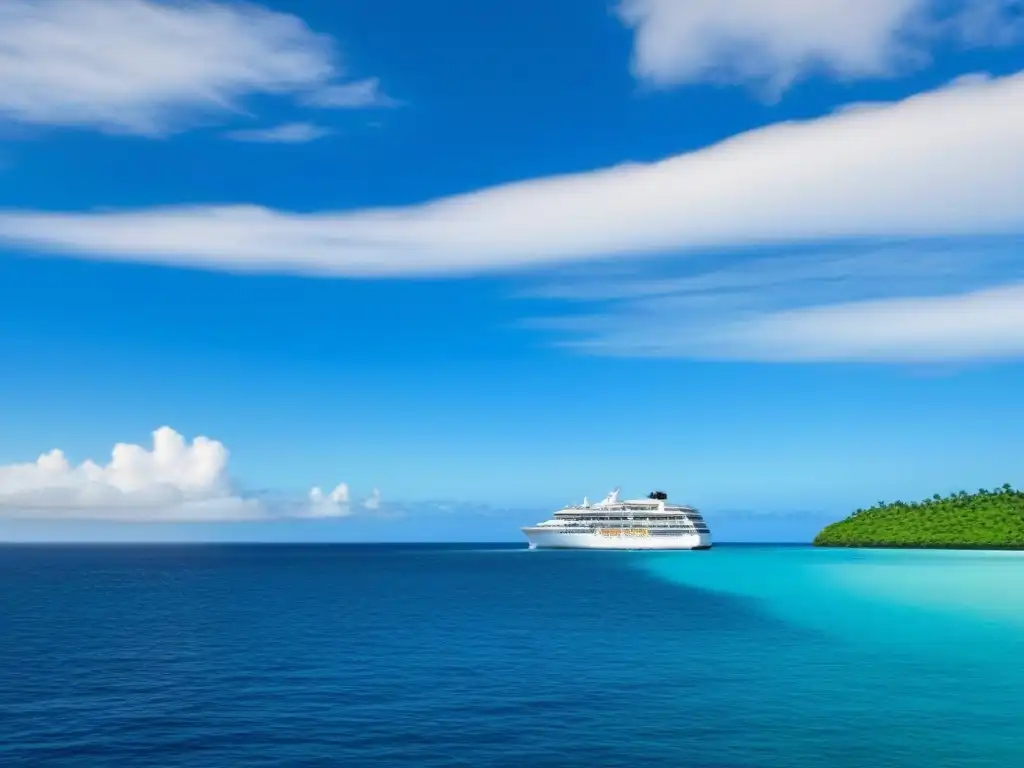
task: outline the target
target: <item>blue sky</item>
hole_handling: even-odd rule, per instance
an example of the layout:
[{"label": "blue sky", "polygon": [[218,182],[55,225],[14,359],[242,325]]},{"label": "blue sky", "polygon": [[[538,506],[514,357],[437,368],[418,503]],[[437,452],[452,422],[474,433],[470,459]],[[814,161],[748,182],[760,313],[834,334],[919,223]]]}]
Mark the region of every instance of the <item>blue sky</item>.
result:
[{"label": "blue sky", "polygon": [[0,537],[69,539],[504,540],[560,504],[621,486],[629,496],[660,488],[702,507],[720,540],[799,540],[863,503],[1023,481],[1024,367],[1024,5],[1018,0],[736,1],[660,0],[450,3],[274,3],[12,0],[0,14]]}]

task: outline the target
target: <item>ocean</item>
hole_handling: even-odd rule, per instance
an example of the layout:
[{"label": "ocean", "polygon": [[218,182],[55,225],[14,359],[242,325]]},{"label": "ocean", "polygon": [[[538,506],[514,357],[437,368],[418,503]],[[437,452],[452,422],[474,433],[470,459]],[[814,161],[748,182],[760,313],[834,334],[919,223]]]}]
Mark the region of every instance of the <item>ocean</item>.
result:
[{"label": "ocean", "polygon": [[671,766],[678,768],[928,767],[985,768],[1024,765],[1024,556],[1012,553],[834,550],[776,546],[719,546],[708,552],[657,553],[528,551],[518,546],[310,546],[11,546],[0,548],[0,766],[180,767],[257,766]]}]

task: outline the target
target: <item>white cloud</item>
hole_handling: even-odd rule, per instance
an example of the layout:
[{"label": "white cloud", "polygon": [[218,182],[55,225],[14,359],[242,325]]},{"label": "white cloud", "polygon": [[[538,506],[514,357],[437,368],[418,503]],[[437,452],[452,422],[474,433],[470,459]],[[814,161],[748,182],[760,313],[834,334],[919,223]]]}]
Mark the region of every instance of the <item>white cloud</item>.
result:
[{"label": "white cloud", "polygon": [[689,307],[701,302],[719,308],[725,301],[758,307],[790,300],[794,296],[873,298],[877,294],[891,295],[893,291],[945,290],[973,282],[979,288],[1008,274],[1018,273],[1024,279],[1024,261],[1021,257],[1019,236],[952,239],[940,241],[916,240],[910,243],[861,243],[830,247],[808,246],[797,249],[768,249],[768,255],[737,252],[699,256],[676,265],[684,270],[666,271],[664,260],[630,265],[630,269],[588,268],[588,274],[555,277],[522,293],[522,297],[592,302],[674,296]]},{"label": "white cloud", "polygon": [[1018,358],[1024,355],[1024,288],[1022,284],[952,295],[929,297],[895,298],[775,312],[720,328],[706,343],[706,356],[770,361],[927,362],[950,362],[974,359]]},{"label": "white cloud", "polygon": [[735,258],[733,265],[682,276],[622,278],[574,285],[568,283],[543,286],[538,295],[599,303],[602,309],[531,323],[537,327],[569,333],[568,346],[600,355],[781,362],[886,362],[934,363],[1024,357],[1024,236],[979,243],[973,240],[929,246],[893,246],[871,251],[812,252],[807,254],[750,259]]},{"label": "white cloud", "polygon": [[[356,511],[352,508],[350,490],[347,484],[343,483],[336,487],[331,493],[327,494],[319,487],[315,487],[310,490],[308,497],[308,504],[297,513],[301,516],[314,517],[343,517],[351,515]],[[397,511],[397,509],[382,510],[382,502],[380,489],[374,488],[371,494],[359,503],[359,507],[368,512]]]},{"label": "white cloud", "polygon": [[939,30],[959,39],[968,46],[1004,46],[1016,44],[1024,37],[1024,0],[964,0],[958,7],[955,3],[953,8],[960,8],[958,12],[937,25]]},{"label": "white cloud", "polygon": [[102,467],[89,459],[76,466],[71,464],[60,449],[44,453],[34,462],[0,466],[0,518],[29,518],[86,519],[131,522],[199,522],[267,519],[284,516],[312,517],[336,517],[348,514],[348,487],[343,483],[326,496],[318,487],[311,490],[307,501],[295,503],[282,500],[272,504],[255,495],[237,492],[228,478],[229,452],[221,442],[200,436],[190,442],[166,425],[154,431],[152,448],[122,442],[115,445],[109,462]]},{"label": "white cloud", "polygon": [[954,40],[967,45],[1001,45],[1019,38],[1022,26],[1020,0],[621,0],[618,11],[623,22],[635,31],[632,72],[641,80],[660,87],[705,81],[733,83],[753,82],[765,84],[770,94],[777,95],[800,77],[818,71],[847,79],[889,76],[927,63],[929,48],[939,40]]},{"label": "white cloud", "polygon": [[262,143],[307,143],[331,134],[329,129],[309,123],[289,123],[265,129],[251,129],[231,131],[225,134],[227,138],[239,141]]},{"label": "white cloud", "polygon": [[229,270],[353,276],[387,276],[479,273],[489,270],[716,247],[874,236],[931,236],[1022,231],[1024,220],[1024,73],[997,79],[973,78],[893,104],[859,108],[801,123],[784,123],[745,133],[708,148],[649,164],[628,164],[593,172],[514,183],[402,208],[295,214],[251,206],[201,206],[95,213],[0,211],[0,239],[29,249],[60,252],[107,260],[136,261]]},{"label": "white cloud", "polygon": [[245,97],[256,95],[293,96],[301,102],[315,101],[318,94],[346,87],[336,61],[334,41],[327,35],[315,33],[299,18],[248,3],[216,2],[212,0],[5,0],[0,5],[0,116],[27,124],[87,127],[112,132],[161,136],[223,113],[243,113]]},{"label": "white cloud", "polygon": [[261,515],[260,504],[234,495],[227,477],[228,451],[220,442],[199,436],[190,443],[168,426],[154,431],[152,449],[125,443],[114,445],[110,462],[103,466],[88,460],[77,466],[71,465],[59,449],[41,455],[35,462],[0,467],[0,514],[28,513],[43,516],[170,520],[240,519]]},{"label": "white cloud", "polygon": [[325,494],[320,487],[313,487],[309,493],[309,504],[302,514],[311,517],[343,517],[351,514],[349,488],[347,484],[342,483],[337,486],[329,494]]},{"label": "white cloud", "polygon": [[398,101],[393,99],[383,92],[379,78],[370,78],[362,80],[323,88],[311,93],[303,101],[312,106],[342,108],[393,107],[399,105]]}]

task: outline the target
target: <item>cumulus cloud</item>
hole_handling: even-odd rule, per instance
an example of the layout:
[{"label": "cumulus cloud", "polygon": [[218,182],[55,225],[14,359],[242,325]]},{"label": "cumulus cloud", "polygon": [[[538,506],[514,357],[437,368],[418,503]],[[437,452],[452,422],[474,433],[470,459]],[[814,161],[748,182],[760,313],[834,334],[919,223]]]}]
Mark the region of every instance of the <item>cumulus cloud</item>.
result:
[{"label": "cumulus cloud", "polygon": [[1003,45],[1018,39],[1024,26],[1021,0],[622,0],[618,7],[619,18],[636,33],[632,69],[638,79],[659,87],[706,81],[732,83],[756,82],[766,86],[770,94],[778,94],[799,78],[816,71],[846,79],[886,77],[924,65],[929,59],[928,50],[937,42],[950,40],[974,46]]},{"label": "cumulus cloud", "polygon": [[289,123],[265,129],[249,129],[226,132],[225,137],[238,141],[261,143],[283,143],[290,144],[307,143],[331,134],[329,129],[309,123],[298,122],[300,123]]},{"label": "cumulus cloud", "polygon": [[390,513],[399,511],[399,507],[393,506],[387,510],[382,507],[381,492],[375,487],[371,494],[359,502],[354,509],[352,504],[349,486],[342,482],[329,493],[325,493],[320,487],[313,487],[308,494],[308,504],[298,510],[297,515],[308,517],[345,517],[353,514],[360,508],[368,512],[386,512]]},{"label": "cumulus cloud", "polygon": [[44,453],[34,462],[0,466],[0,517],[87,519],[140,522],[192,522],[266,519],[283,516],[341,516],[348,513],[348,486],[341,484],[327,496],[317,487],[310,492],[308,501],[269,503],[259,496],[238,491],[228,479],[229,452],[221,442],[200,436],[189,442],[171,427],[154,430],[152,448],[126,443],[115,444],[109,462],[102,466],[90,460],[74,466],[59,449]]},{"label": "cumulus cloud", "polygon": [[227,477],[228,452],[221,442],[198,436],[190,443],[168,426],[154,431],[152,449],[125,443],[115,444],[109,463],[101,466],[88,459],[77,466],[72,465],[61,451],[56,449],[42,455],[34,462],[0,467],[0,509],[7,513],[22,512],[44,515],[97,517],[116,519],[146,518],[184,520],[252,518],[262,513],[257,502],[234,495]]},{"label": "cumulus cloud", "polygon": [[223,114],[243,112],[246,96],[292,97],[300,103],[341,108],[384,104],[383,95],[373,102],[330,98],[339,89],[366,89],[359,81],[346,83],[338,63],[333,39],[310,29],[300,18],[248,3],[195,0],[180,3],[172,0],[5,0],[0,5],[0,116],[26,124],[86,127],[114,133],[164,135]]},{"label": "cumulus cloud", "polygon": [[237,271],[261,271],[366,277],[478,273],[498,269],[763,243],[817,241],[844,237],[957,235],[1022,231],[1024,223],[1024,77],[1024,73],[1000,78],[972,78],[892,104],[866,106],[803,122],[789,122],[747,132],[707,148],[648,164],[628,164],[591,172],[509,184],[405,207],[298,214],[251,206],[196,206],[93,213],[7,210],[0,212],[0,239],[30,250],[58,252],[106,260],[136,261]]},{"label": "cumulus cloud", "polygon": [[313,487],[309,493],[309,504],[305,512],[306,516],[315,517],[342,517],[351,514],[351,509],[349,503],[349,489],[347,484],[342,483],[337,486],[329,494],[325,494],[320,487]]}]

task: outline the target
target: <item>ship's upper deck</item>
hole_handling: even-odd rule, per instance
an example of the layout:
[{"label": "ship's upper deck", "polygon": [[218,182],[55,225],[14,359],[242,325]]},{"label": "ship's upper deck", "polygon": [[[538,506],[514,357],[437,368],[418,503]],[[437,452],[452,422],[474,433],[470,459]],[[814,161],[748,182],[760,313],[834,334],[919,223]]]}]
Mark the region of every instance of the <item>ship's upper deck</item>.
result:
[{"label": "ship's upper deck", "polygon": [[626,501],[611,505],[604,506],[590,505],[569,505],[562,508],[559,512],[630,512],[639,511],[662,512],[696,512],[695,508],[688,505],[661,505],[639,502]]},{"label": "ship's upper deck", "polygon": [[699,515],[696,509],[689,505],[667,504],[667,495],[661,492],[654,492],[646,499],[622,500],[618,499],[618,489],[614,489],[605,499],[593,505],[585,498],[582,504],[574,505],[568,505],[555,513],[555,517],[576,516],[582,514],[599,514],[603,516],[612,513],[631,515],[636,513],[655,514],[672,514],[677,515],[682,514]]}]

